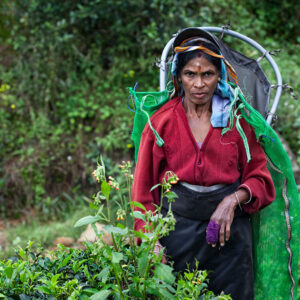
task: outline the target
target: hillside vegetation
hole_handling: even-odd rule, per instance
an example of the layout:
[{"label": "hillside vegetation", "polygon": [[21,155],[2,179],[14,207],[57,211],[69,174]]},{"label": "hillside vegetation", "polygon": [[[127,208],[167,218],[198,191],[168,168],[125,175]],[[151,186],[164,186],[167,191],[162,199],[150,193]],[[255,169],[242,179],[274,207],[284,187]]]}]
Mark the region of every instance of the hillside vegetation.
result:
[{"label": "hillside vegetation", "polygon": [[[294,87],[296,95],[300,86],[300,4],[297,0],[289,1],[274,1],[234,0],[230,1],[210,0],[205,2],[197,0],[167,0],[163,1],[117,0],[113,1],[91,0],[60,1],[55,0],[2,0],[0,4],[0,122],[1,126],[0,149],[0,200],[2,216],[18,215],[22,211],[33,207],[44,215],[57,214],[71,205],[76,205],[76,195],[87,193],[93,183],[90,175],[101,153],[108,168],[112,165],[110,159],[119,160],[125,157],[133,160],[133,151],[130,136],[134,116],[127,108],[128,86],[132,86],[139,80],[139,90],[158,90],[159,69],[155,65],[155,59],[159,57],[165,44],[179,28],[191,26],[223,26],[230,21],[231,29],[251,37],[270,50],[280,48],[281,52],[275,58],[281,70],[284,82]],[[275,128],[283,135],[300,161],[300,104],[285,92],[282,98]],[[235,43],[236,47],[252,55],[251,50]],[[274,76],[267,70],[272,80]]]}]

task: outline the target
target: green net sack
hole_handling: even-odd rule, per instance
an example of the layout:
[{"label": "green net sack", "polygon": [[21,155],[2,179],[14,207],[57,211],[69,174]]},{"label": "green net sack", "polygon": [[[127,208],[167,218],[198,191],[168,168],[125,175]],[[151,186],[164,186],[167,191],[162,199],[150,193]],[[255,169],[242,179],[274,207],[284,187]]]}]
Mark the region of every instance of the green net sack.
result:
[{"label": "green net sack", "polygon": [[135,110],[134,123],[132,134],[132,139],[134,143],[135,149],[135,162],[137,161],[138,153],[140,142],[142,132],[147,122],[151,128],[156,137],[156,141],[158,145],[162,146],[164,142],[163,141],[152,126],[150,119],[151,115],[159,109],[163,105],[169,100],[169,92],[166,90],[159,92],[137,92],[133,89],[129,87],[129,92],[131,97],[133,97],[135,106]]},{"label": "green net sack", "polygon": [[239,97],[241,101],[240,110],[244,119],[254,128],[257,139],[261,142],[267,157],[268,167],[274,183],[276,196],[274,202],[270,205],[251,216],[253,233],[254,255],[255,291],[255,299],[297,299],[299,251],[300,233],[300,224],[299,220],[300,206],[299,195],[295,181],[290,160],[279,139],[276,133],[260,114],[246,102],[239,90]]}]

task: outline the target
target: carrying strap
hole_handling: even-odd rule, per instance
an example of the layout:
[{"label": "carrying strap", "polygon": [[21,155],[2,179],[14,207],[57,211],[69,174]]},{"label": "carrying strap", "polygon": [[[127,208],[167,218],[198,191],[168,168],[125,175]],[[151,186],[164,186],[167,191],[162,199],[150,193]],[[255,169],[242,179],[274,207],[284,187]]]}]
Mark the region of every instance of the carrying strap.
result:
[{"label": "carrying strap", "polygon": [[223,135],[227,132],[233,129],[233,117],[237,118],[236,119],[236,127],[243,141],[247,157],[247,162],[251,161],[251,156],[249,146],[247,139],[247,138],[241,125],[239,120],[244,116],[241,114],[238,115],[237,113],[240,109],[241,112],[244,108],[245,110],[245,105],[243,102],[239,104],[237,108],[234,111],[234,108],[236,105],[238,101],[241,96],[241,91],[240,89],[237,85],[234,90],[234,98],[229,108],[229,126],[223,129],[221,134]]},{"label": "carrying strap", "polygon": [[147,117],[149,126],[154,134],[156,138],[156,142],[159,147],[163,146],[164,145],[164,141],[163,140],[159,135],[155,129],[153,127],[150,120],[150,117],[146,110],[143,109],[143,107],[147,98],[147,97],[152,96],[153,98],[153,96],[149,94],[150,95],[145,95],[142,99],[140,107],[140,109]]}]

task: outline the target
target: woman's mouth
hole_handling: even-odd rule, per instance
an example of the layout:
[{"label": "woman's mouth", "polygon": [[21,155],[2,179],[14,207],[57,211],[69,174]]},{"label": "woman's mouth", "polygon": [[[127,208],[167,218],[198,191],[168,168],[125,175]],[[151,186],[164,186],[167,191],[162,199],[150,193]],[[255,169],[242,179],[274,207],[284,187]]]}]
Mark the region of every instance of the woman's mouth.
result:
[{"label": "woman's mouth", "polygon": [[208,94],[206,93],[203,92],[199,93],[193,93],[192,95],[196,98],[202,98],[206,96]]}]

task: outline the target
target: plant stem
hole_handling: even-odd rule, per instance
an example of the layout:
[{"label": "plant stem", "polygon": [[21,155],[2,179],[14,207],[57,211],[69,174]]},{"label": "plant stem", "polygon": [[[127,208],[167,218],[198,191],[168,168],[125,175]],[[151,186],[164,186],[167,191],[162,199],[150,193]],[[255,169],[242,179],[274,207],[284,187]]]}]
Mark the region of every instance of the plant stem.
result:
[{"label": "plant stem", "polygon": [[114,233],[111,233],[113,243],[114,247],[117,252],[119,251],[117,244],[115,240]]},{"label": "plant stem", "polygon": [[122,288],[121,284],[119,279],[117,270],[115,268],[114,264],[112,264],[113,268],[117,283],[119,290],[119,292],[122,300],[123,298],[124,300],[124,296],[122,292],[123,291]]},{"label": "plant stem", "polygon": [[164,191],[163,192],[164,188],[162,185],[161,188],[162,189],[161,192],[160,203],[159,212],[161,212],[163,203]]},{"label": "plant stem", "polygon": [[107,208],[107,214],[109,221],[110,224],[111,222],[111,213],[110,208],[109,199],[106,198]]}]

